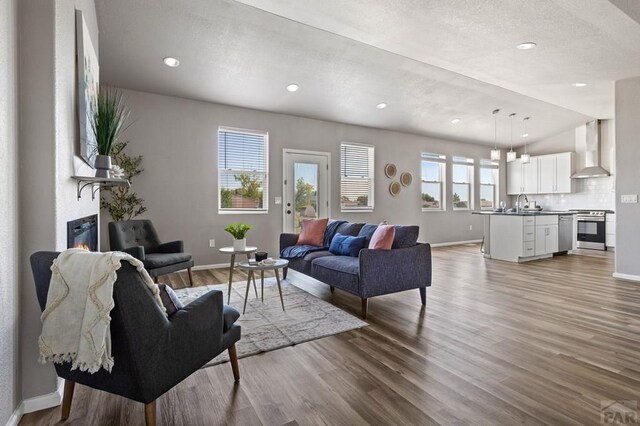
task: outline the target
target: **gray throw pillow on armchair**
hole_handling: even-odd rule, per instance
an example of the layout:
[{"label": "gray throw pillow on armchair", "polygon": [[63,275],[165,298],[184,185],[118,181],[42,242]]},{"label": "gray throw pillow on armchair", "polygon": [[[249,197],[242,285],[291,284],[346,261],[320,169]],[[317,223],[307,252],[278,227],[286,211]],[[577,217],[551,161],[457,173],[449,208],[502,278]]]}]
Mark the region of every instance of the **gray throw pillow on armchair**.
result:
[{"label": "gray throw pillow on armchair", "polygon": [[160,292],[160,296],[164,307],[165,307],[167,316],[170,317],[174,314],[179,310],[183,308],[184,306],[177,296],[173,289],[169,286],[165,284],[159,284],[158,287]]}]

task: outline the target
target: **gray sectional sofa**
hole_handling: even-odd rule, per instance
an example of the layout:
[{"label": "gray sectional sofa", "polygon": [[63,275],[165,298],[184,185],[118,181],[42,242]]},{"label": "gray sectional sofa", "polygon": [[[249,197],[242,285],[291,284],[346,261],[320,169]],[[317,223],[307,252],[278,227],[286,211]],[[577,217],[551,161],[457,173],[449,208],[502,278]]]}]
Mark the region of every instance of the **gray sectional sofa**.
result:
[{"label": "gray sectional sofa", "polygon": [[[378,225],[373,224],[351,223],[347,222],[335,223],[331,227],[331,221],[325,234],[324,247],[317,247],[307,253],[303,250],[296,254],[297,234],[283,233],[280,237],[280,249],[281,257],[288,259],[290,268],[314,278],[329,285],[332,291],[337,288],[359,296],[362,302],[362,317],[366,319],[368,298],[413,289],[419,289],[422,305],[426,304],[426,288],[430,286],[432,273],[431,260],[431,249],[429,244],[417,243],[419,226],[395,226],[395,237],[391,250],[374,250],[366,248],[360,250],[358,257],[333,255],[328,249],[332,236],[337,234],[366,237],[365,248]],[[287,270],[283,272],[286,279]]]}]

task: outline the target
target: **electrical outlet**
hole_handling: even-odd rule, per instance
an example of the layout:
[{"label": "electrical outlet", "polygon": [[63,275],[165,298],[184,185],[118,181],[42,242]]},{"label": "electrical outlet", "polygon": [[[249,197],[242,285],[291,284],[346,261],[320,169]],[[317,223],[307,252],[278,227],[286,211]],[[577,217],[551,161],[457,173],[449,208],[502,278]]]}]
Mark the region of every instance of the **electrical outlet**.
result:
[{"label": "electrical outlet", "polygon": [[210,239],[209,242],[209,247],[211,248],[215,247],[215,239]]},{"label": "electrical outlet", "polygon": [[622,195],[621,198],[621,203],[638,203],[638,195],[636,194],[629,194],[627,195]]},{"label": "electrical outlet", "polygon": [[473,230],[473,225],[469,225],[469,230]]}]

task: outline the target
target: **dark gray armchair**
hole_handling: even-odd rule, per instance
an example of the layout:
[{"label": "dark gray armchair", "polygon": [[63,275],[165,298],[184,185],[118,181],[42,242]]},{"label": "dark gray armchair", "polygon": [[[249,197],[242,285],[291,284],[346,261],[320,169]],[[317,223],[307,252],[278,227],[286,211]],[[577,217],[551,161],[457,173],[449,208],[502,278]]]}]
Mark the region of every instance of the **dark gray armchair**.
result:
[{"label": "dark gray armchair", "polygon": [[155,228],[150,220],[129,220],[129,221],[109,222],[109,241],[111,250],[125,252],[135,257],[143,262],[146,269],[156,282],[158,276],[182,270],[187,269],[189,277],[190,285],[193,285],[192,268],[194,264],[191,254],[184,252],[183,241],[177,241],[161,243]]},{"label": "dark gray armchair", "polygon": [[[235,381],[240,380],[235,344],[241,337],[241,328],[235,322],[240,314],[229,306],[223,306],[223,294],[219,291],[210,291],[174,314],[169,318],[155,302],[149,290],[134,267],[127,262],[122,263],[113,291],[115,306],[111,312],[112,353],[115,363],[110,373],[103,369],[94,374],[71,369],[71,363],[55,364],[57,375],[65,380],[61,419],[66,420],[69,416],[75,383],[122,396],[145,404],[146,425],[154,425],[156,420],[156,399],[193,373],[223,351],[228,350]],[[59,253],[51,252],[37,252],[30,257],[40,308],[45,309],[51,275],[50,266]]]}]

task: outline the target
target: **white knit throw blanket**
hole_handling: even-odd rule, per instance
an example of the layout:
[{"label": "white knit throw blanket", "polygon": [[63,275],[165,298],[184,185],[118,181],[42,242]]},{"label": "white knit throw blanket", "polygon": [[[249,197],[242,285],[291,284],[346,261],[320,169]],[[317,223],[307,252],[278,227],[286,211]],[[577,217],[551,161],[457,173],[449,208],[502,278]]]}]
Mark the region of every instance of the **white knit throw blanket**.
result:
[{"label": "white knit throw blanket", "polygon": [[90,252],[80,249],[69,249],[59,255],[51,267],[52,273],[46,307],[41,317],[43,324],[39,344],[41,362],[51,361],[56,363],[71,362],[72,370],[77,369],[95,374],[101,367],[111,372],[114,362],[111,354],[110,313],[114,306],[113,289],[117,276],[116,272],[121,266],[121,261],[127,261],[138,270],[142,279],[151,291],[156,302],[164,310],[159,294],[158,288],[145,269],[141,261],[125,253],[119,252]]}]

